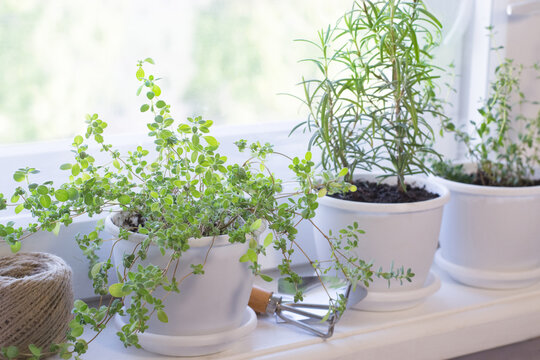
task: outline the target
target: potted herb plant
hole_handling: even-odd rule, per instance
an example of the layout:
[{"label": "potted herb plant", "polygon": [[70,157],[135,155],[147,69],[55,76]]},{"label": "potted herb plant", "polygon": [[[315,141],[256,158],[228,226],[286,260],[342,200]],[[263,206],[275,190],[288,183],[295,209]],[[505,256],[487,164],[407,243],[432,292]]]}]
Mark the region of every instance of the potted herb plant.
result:
[{"label": "potted herb plant", "polygon": [[[356,186],[357,191],[342,195],[326,196],[321,199],[316,218],[324,231],[334,231],[356,221],[366,234],[358,244],[357,253],[368,259],[375,259],[375,266],[397,263],[414,269],[415,277],[413,282],[390,289],[405,296],[401,299],[395,294],[381,294],[389,290],[385,281],[375,281],[366,300],[374,299],[373,307],[368,300],[361,303],[360,307],[375,310],[390,310],[412,306],[437,288],[437,281],[429,274],[438,240],[443,206],[449,199],[448,191],[443,187],[417,174],[427,174],[431,171],[424,161],[424,156],[437,154],[432,148],[433,130],[429,123],[431,118],[441,116],[441,103],[435,93],[434,79],[437,68],[431,63],[432,53],[440,36],[441,23],[427,10],[423,1],[366,1],[355,1],[351,9],[340,18],[335,26],[320,31],[317,41],[305,41],[317,50],[319,56],[303,60],[315,65],[320,76],[302,80],[305,97],[300,99],[309,111],[308,119],[294,129],[302,128],[313,133],[308,147],[320,147],[322,168],[334,171],[344,168],[344,179]],[[329,251],[328,242],[316,235],[321,257]]]},{"label": "potted herb plant", "polygon": [[[537,102],[529,102],[520,88],[520,80],[524,71],[531,72],[537,71],[538,67],[526,68],[507,58],[496,67],[487,98],[479,109],[479,119],[471,122],[470,128],[458,127],[449,119],[444,122],[443,131],[455,135],[456,140],[466,148],[467,162],[437,161],[434,166],[439,182],[450,189],[453,197],[445,209],[440,240],[441,247],[436,256],[437,263],[459,282],[474,286],[488,288],[516,288],[530,285],[540,280],[540,223],[537,218],[540,213],[540,183],[536,171],[540,165],[540,113]],[[525,116],[524,110],[536,112],[536,116]]]},{"label": "potted herb plant", "polygon": [[[143,93],[147,100],[139,110],[151,114],[152,121],[147,125],[156,150],[150,151],[140,146],[124,155],[106,142],[103,135],[107,125],[97,114],[87,117],[88,128],[84,136],[75,136],[73,143],[74,162],[60,165],[69,175],[69,181],[57,186],[49,181],[42,184],[32,183],[31,176],[35,169],[23,168],[14,173],[14,180],[27,185],[17,188],[9,201],[0,193],[0,209],[14,207],[16,213],[28,210],[37,221],[24,228],[11,223],[0,224],[0,236],[16,252],[25,238],[40,230],[58,232],[62,225],[69,226],[78,215],[107,217],[98,221],[95,230],[77,237],[78,244],[91,263],[90,273],[97,294],[112,296],[107,304],[94,309],[79,299],[74,302],[74,315],[66,341],[47,349],[18,349],[11,347],[2,351],[10,359],[21,354],[29,357],[58,352],[63,359],[84,353],[89,343],[114,319],[120,329],[119,338],[127,346],[132,345],[167,355],[198,355],[219,351],[254,328],[257,320],[247,306],[254,274],[271,281],[267,275],[261,274],[258,258],[270,244],[284,255],[279,270],[291,283],[298,284],[301,278],[291,268],[291,256],[299,245],[294,241],[298,219],[312,221],[317,207],[317,194],[322,191],[330,193],[349,190],[351,186],[327,174],[323,182],[314,182],[314,165],[308,152],[303,159],[291,158],[290,168],[298,182],[298,189],[286,203],[278,202],[278,193],[282,198],[282,182],[265,165],[266,158],[274,152],[269,144],[238,142],[239,151],[249,149],[251,157],[242,164],[227,164],[227,158],[219,153],[219,143],[210,133],[212,122],[198,117],[176,124],[170,113],[170,105],[160,98],[161,90],[154,75],[146,75],[142,60],[138,65],[136,75],[141,84],[137,94]],[[360,231],[357,225],[339,235],[340,244],[335,246],[336,253],[329,257],[334,267],[353,282],[369,282],[375,277],[410,279],[411,273],[373,271],[372,265],[349,253]],[[101,260],[95,252],[105,240],[112,241],[112,255]],[[340,297],[330,300],[330,311],[344,312],[346,299]],[[91,153],[90,140],[94,141],[107,160],[103,164]],[[263,241],[257,239],[265,225],[270,231]],[[302,300],[302,291],[297,291],[295,300]],[[96,333],[84,337],[85,328]],[[113,238],[103,235],[104,228]],[[320,259],[309,259],[314,264]]]}]

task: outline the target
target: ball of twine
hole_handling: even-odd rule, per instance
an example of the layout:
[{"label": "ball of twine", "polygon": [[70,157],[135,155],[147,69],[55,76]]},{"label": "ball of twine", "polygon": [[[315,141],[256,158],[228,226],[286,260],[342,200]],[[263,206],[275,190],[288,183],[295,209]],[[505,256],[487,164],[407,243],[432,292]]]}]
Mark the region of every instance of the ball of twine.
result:
[{"label": "ball of twine", "polygon": [[72,275],[70,267],[60,258],[51,254],[43,253],[20,253],[14,256],[0,257],[0,348],[13,345],[19,347],[20,352],[28,352],[28,345],[33,344],[46,352],[51,344],[64,341],[69,322],[72,318],[71,311],[73,304]]}]

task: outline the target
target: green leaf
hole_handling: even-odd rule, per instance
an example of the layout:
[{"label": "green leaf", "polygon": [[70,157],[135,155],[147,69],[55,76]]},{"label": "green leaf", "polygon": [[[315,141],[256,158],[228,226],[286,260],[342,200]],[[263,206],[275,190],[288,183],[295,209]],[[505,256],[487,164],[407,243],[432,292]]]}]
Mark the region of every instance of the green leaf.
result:
[{"label": "green leaf", "polygon": [[43,195],[49,194],[48,193],[48,188],[46,186],[42,185],[38,186],[36,190],[38,194]]},{"label": "green leaf", "polygon": [[17,347],[12,345],[13,346],[7,346],[9,347],[5,348],[5,355],[10,359],[16,358],[19,354],[19,351]]},{"label": "green leaf", "polygon": [[57,189],[54,194],[56,199],[61,202],[64,202],[68,200],[69,198],[69,192],[63,189]]},{"label": "green leaf", "polygon": [[15,210],[14,210],[16,214],[20,213],[24,208],[24,204],[20,204],[16,206]]},{"label": "green leaf", "polygon": [[141,112],[145,112],[151,107],[147,104],[143,104],[140,109]]},{"label": "green leaf", "polygon": [[71,327],[71,334],[73,337],[77,337],[81,336],[84,332],[84,328],[82,325],[78,324]]},{"label": "green leaf", "polygon": [[113,160],[113,165],[116,169],[120,170],[121,168],[120,162],[116,159]]},{"label": "green leaf", "polygon": [[260,274],[260,276],[264,281],[269,282],[273,281],[273,278],[269,276],[264,274]]},{"label": "green leaf", "polygon": [[250,257],[246,254],[245,254],[241,256],[239,260],[240,263],[241,261],[241,263],[250,261],[249,258]]},{"label": "green leaf", "polygon": [[11,198],[11,203],[17,203],[19,201],[20,197],[19,195],[13,195]]},{"label": "green leaf", "polygon": [[152,91],[155,95],[156,96],[160,96],[161,92],[161,90],[159,86],[155,85],[152,87]]},{"label": "green leaf", "polygon": [[157,316],[158,320],[164,323],[168,323],[168,317],[164,311],[162,310],[158,310],[157,312]]},{"label": "green leaf", "polygon": [[71,169],[71,172],[73,176],[76,176],[80,174],[80,168],[79,164],[74,164]]},{"label": "green leaf", "polygon": [[155,64],[154,60],[152,58],[148,57],[144,60],[144,61],[149,63],[153,65]]},{"label": "green leaf", "polygon": [[58,236],[59,232],[60,232],[61,224],[60,222],[57,222],[55,225],[54,229],[52,231],[54,235]]},{"label": "green leaf", "polygon": [[68,191],[70,201],[71,200],[76,200],[78,198],[79,194],[78,190],[74,188],[70,188],[66,191]]},{"label": "green leaf", "polygon": [[141,68],[143,67],[139,67],[136,73],[136,77],[139,81],[143,79],[145,75],[145,73],[143,69]]},{"label": "green leaf", "polygon": [[49,195],[41,195],[39,199],[40,204],[45,208],[48,208],[51,204],[51,199]]},{"label": "green leaf", "polygon": [[321,198],[325,196],[326,196],[327,192],[327,189],[325,188],[321,188],[319,191],[317,196],[319,197],[317,198]]},{"label": "green leaf", "polygon": [[25,180],[26,175],[22,172],[17,171],[17,172],[14,173],[13,178],[16,182],[21,182]]},{"label": "green leaf", "polygon": [[94,278],[98,275],[101,268],[104,263],[103,262],[99,262],[95,264],[94,264],[92,268],[90,273],[91,273],[92,278]]},{"label": "green leaf", "polygon": [[[157,100],[156,107],[158,108],[162,108],[166,106],[166,105],[165,101],[161,100],[159,100],[158,102]],[[158,95],[157,92],[156,95]]]},{"label": "green leaf", "polygon": [[342,177],[348,174],[348,168],[342,168],[338,175],[338,177]]},{"label": "green leaf", "polygon": [[312,154],[311,152],[307,152],[305,156],[305,158],[308,162],[309,161],[312,159]]},{"label": "green leaf", "polygon": [[29,347],[28,348],[33,355],[37,357],[41,356],[41,349],[34,345],[35,344],[31,344],[27,346]]},{"label": "green leaf", "polygon": [[83,137],[79,135],[77,135],[74,139],[74,144],[78,145],[78,146],[82,144],[83,142]]},{"label": "green leaf", "polygon": [[215,146],[215,147],[219,146],[219,144],[217,140],[213,137],[208,135],[207,136],[203,136],[203,137],[210,146]]},{"label": "green leaf", "polygon": [[72,165],[69,163],[64,163],[66,164],[62,164],[60,167],[61,170],[67,170],[71,169]]},{"label": "green leaf", "polygon": [[257,219],[256,221],[252,223],[250,227],[250,231],[255,231],[259,229],[262,225],[262,221],[261,219]]},{"label": "green leaf", "polygon": [[109,293],[114,297],[121,298],[126,295],[127,295],[122,289],[124,285],[123,283],[116,283],[109,286]]},{"label": "green leaf", "polygon": [[273,233],[271,232],[269,233],[268,233],[264,240],[263,244],[264,248],[268,247],[273,241]]},{"label": "green leaf", "polygon": [[118,202],[123,205],[126,205],[130,203],[131,202],[131,198],[127,195],[122,195],[118,197]]},{"label": "green leaf", "polygon": [[10,248],[13,253],[17,253],[21,248],[22,244],[20,241],[19,241],[15,242],[16,243],[10,245]]},{"label": "green leaf", "polygon": [[251,262],[256,262],[258,259],[257,254],[255,250],[251,248],[249,248],[246,253],[246,254]]}]

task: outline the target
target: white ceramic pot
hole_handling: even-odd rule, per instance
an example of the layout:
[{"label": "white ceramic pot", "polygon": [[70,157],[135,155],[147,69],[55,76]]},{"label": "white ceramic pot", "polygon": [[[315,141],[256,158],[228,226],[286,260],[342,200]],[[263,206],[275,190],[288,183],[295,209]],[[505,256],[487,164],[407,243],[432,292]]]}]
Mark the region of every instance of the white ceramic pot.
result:
[{"label": "white ceramic pot", "polygon": [[[197,337],[225,333],[244,326],[243,320],[246,316],[246,310],[253,282],[253,275],[247,263],[242,263],[238,260],[248,249],[249,243],[229,243],[229,236],[224,236],[189,239],[190,249],[181,255],[179,265],[176,271],[176,279],[179,280],[192,271],[190,264],[203,264],[207,255],[203,275],[190,275],[179,284],[180,293],[172,293],[164,300],[165,310],[168,316],[168,323],[160,322],[154,315],[150,320],[145,334],[182,337],[191,336],[195,342]],[[121,240],[114,246],[113,259],[120,272],[123,273],[123,255],[132,253],[134,249],[147,235],[132,233],[127,240]],[[168,250],[163,257],[157,246],[151,245],[146,259],[140,263],[144,265],[152,264],[165,269],[172,251]],[[120,229],[114,224],[111,215],[105,220],[105,228],[112,236],[117,237]],[[162,298],[167,293],[161,289],[154,292],[155,296]],[[186,353],[166,353],[170,355],[202,355]],[[174,264],[169,269],[168,274],[171,278],[174,269]]]},{"label": "white ceramic pot", "polygon": [[465,184],[438,178],[437,182],[447,187],[451,192],[451,200],[446,206],[443,219],[440,240],[440,249],[437,255],[437,263],[455,279],[469,285],[486,288],[517,288],[530,285],[540,280],[540,186],[524,187],[496,187]]},{"label": "white ceramic pot", "polygon": [[[397,292],[423,288],[426,283],[437,247],[443,208],[444,204],[449,200],[449,191],[442,186],[422,177],[407,177],[406,182],[411,185],[423,187],[440,196],[434,199],[412,203],[385,204],[357,202],[337,199],[327,196],[321,199],[315,220],[322,230],[326,232],[331,229],[333,233],[355,222],[359,223],[359,228],[366,232],[360,238],[356,253],[358,257],[366,261],[373,261],[375,270],[382,266],[384,270],[389,270],[392,264],[412,269],[415,274],[412,283],[404,282],[403,286],[393,280],[389,289],[387,280],[375,278],[367,292]],[[315,229],[315,237],[319,260],[328,259],[330,250],[327,240]],[[365,180],[377,182],[376,175],[368,174],[355,177]],[[395,184],[395,179],[388,178],[384,182]]]}]

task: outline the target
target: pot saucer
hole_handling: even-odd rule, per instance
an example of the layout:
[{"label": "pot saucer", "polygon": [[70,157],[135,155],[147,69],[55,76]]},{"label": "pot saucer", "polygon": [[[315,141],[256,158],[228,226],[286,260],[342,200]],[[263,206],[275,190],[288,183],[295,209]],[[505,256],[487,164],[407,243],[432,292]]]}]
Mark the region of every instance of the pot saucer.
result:
[{"label": "pot saucer", "polygon": [[466,267],[452,263],[444,258],[440,249],[436,253],[435,258],[435,262],[439,267],[445,271],[455,280],[463,284],[479,288],[494,289],[514,289],[528,287],[540,281],[540,267],[534,269],[522,271],[490,271]]},{"label": "pot saucer", "polygon": [[[255,313],[251,308],[246,307],[241,324],[237,329],[231,329],[217,333],[201,335],[185,336],[175,336],[156,334],[147,332],[138,334],[139,344],[147,351],[163,355],[172,356],[196,356],[212,354],[222,351],[232,346],[236,340],[238,340],[251,332],[256,328],[257,322],[257,318]],[[115,317],[115,324],[119,329],[126,324],[121,317],[117,315]]]},{"label": "pot saucer", "polygon": [[365,299],[364,299],[354,306],[352,308],[356,310],[382,312],[389,311],[396,311],[408,309],[418,305],[424,301],[428,297],[438,291],[441,286],[440,278],[431,270],[423,287],[418,289],[402,291],[373,292],[368,289],[368,294]]}]

